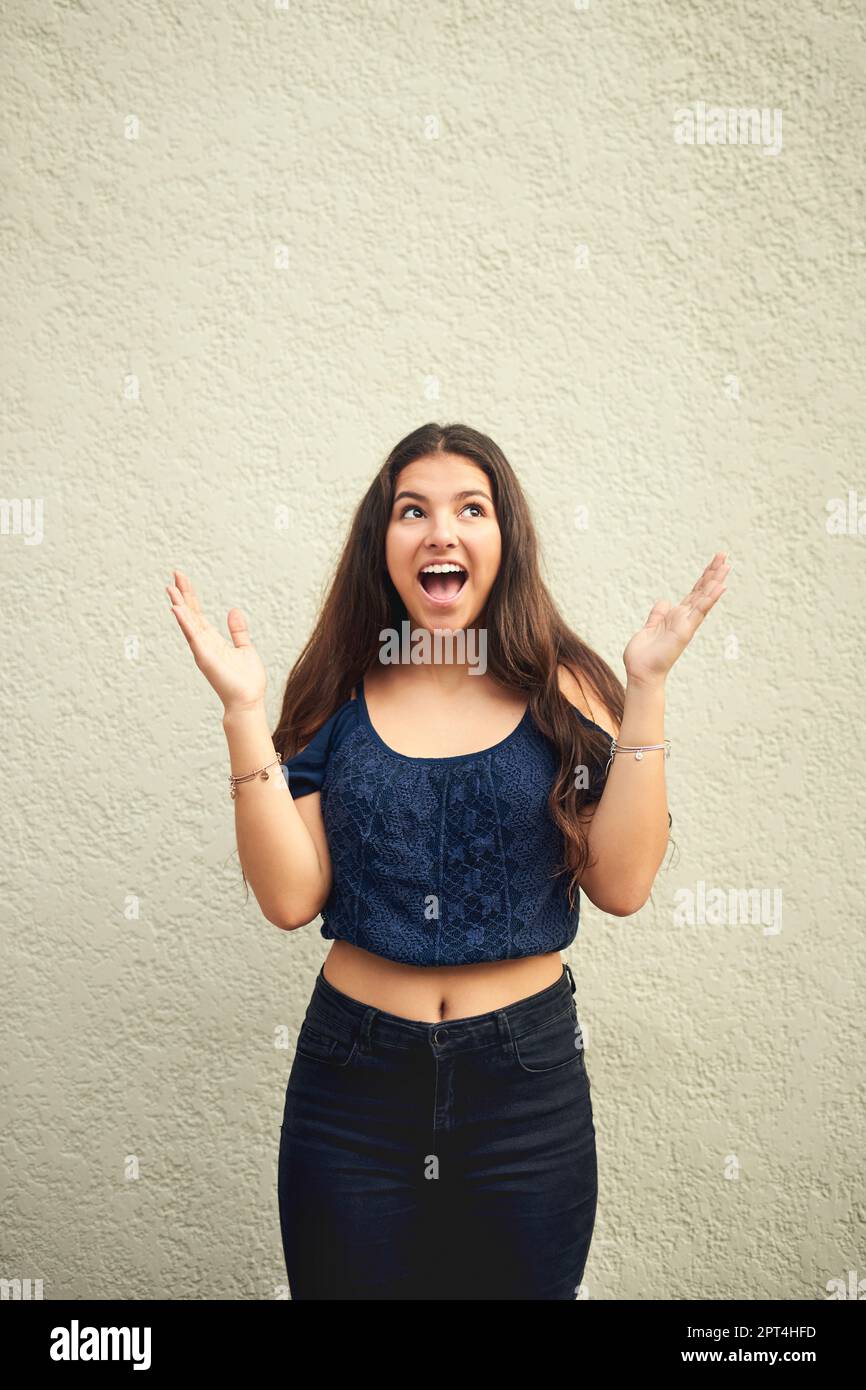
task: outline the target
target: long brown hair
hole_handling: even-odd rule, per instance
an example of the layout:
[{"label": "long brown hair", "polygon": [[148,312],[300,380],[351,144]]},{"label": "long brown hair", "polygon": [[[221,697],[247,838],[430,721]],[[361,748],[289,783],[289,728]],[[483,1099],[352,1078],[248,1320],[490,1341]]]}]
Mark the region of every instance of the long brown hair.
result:
[{"label": "long brown hair", "polygon": [[563,835],[564,859],[558,872],[570,874],[567,890],[569,905],[573,910],[578,883],[589,862],[587,830],[579,815],[588,793],[575,786],[574,769],[607,761],[608,744],[601,734],[583,725],[559,689],[558,665],[568,667],[583,691],[583,679],[621,723],[625,690],[609,665],[566,625],[540,575],[536,534],[524,493],[503,452],[489,437],[465,425],[428,423],[414,430],[395,446],[360,502],[316,625],[287,678],[280,717],[272,739],[284,762],[303,747],[346,700],[361,677],[379,658],[382,628],[399,628],[408,615],[384,564],[386,532],[391,518],[397,476],[410,462],[438,453],[458,454],[482,469],[490,480],[501,537],[501,563],[485,607],[488,670],[505,687],[528,694],[530,714],[539,730],[551,741],[559,755],[559,770],[549,793],[549,812]]}]

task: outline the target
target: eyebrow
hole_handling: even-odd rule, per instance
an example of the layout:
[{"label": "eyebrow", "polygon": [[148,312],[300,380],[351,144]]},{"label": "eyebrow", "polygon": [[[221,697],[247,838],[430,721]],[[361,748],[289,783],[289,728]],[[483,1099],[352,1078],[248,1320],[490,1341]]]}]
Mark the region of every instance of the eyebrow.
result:
[{"label": "eyebrow", "polygon": [[[462,500],[472,497],[482,497],[492,503],[492,499],[487,493],[477,489],[471,489],[455,493],[451,499],[453,501]],[[424,495],[411,491],[403,490],[394,499],[394,505],[403,498],[411,498],[423,502],[430,501]]]}]

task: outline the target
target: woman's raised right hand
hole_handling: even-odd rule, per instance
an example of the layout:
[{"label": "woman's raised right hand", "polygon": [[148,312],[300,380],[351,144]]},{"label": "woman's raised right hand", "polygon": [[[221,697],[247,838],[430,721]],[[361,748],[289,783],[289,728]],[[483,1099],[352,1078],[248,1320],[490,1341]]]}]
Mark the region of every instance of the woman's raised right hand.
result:
[{"label": "woman's raised right hand", "polygon": [[223,702],[226,712],[256,706],[263,700],[267,681],[266,670],[251,641],[243,613],[237,608],[229,609],[226,622],[234,645],[229,644],[204,616],[191,582],[180,570],[173,570],[175,583],[165,586],[173,611],[193,653],[196,664]]}]

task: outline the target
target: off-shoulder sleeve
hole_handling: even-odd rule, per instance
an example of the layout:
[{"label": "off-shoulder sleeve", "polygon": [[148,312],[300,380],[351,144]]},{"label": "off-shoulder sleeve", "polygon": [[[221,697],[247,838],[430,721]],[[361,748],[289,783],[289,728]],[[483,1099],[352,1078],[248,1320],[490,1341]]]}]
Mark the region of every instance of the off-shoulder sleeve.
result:
[{"label": "off-shoulder sleeve", "polygon": [[357,718],[356,701],[350,699],[322,726],[305,747],[280,766],[292,796],[296,799],[320,790],[322,785],[329,760]]}]

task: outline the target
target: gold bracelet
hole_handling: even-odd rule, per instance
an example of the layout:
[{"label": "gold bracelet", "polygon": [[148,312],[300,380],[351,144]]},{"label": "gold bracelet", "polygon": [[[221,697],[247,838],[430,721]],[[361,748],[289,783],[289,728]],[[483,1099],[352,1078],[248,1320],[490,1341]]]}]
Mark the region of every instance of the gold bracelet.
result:
[{"label": "gold bracelet", "polygon": [[263,768],[242,776],[230,776],[229,780],[231,789],[230,793],[231,799],[236,799],[236,788],[238,784],[252,780],[259,776],[264,780],[269,780],[269,776],[267,768],[283,762],[279,754],[277,758],[274,762],[268,764]]}]

